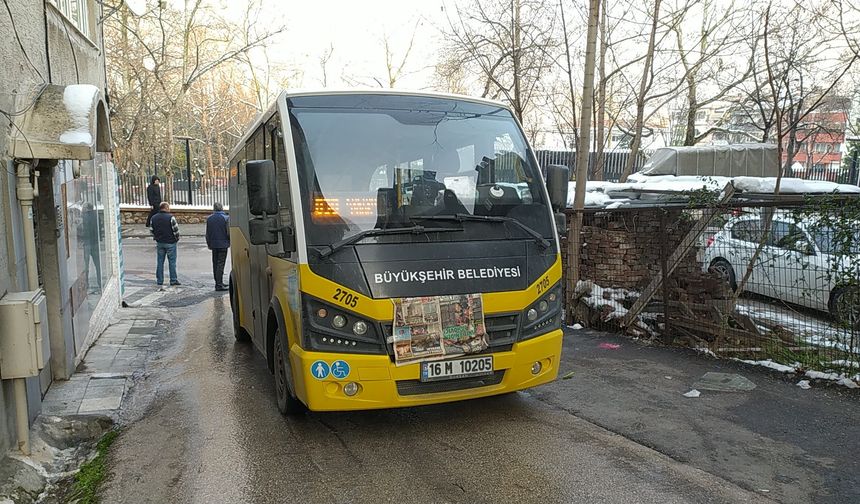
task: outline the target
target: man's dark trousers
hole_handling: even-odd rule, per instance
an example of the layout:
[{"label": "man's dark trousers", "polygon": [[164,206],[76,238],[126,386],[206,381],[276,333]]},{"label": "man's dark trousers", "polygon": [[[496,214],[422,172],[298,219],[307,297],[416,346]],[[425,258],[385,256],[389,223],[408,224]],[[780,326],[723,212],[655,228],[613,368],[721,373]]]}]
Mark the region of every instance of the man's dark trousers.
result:
[{"label": "man's dark trousers", "polygon": [[216,288],[220,288],[224,287],[223,280],[223,274],[227,256],[228,249],[224,248],[217,249],[212,249],[212,257],[214,277]]}]

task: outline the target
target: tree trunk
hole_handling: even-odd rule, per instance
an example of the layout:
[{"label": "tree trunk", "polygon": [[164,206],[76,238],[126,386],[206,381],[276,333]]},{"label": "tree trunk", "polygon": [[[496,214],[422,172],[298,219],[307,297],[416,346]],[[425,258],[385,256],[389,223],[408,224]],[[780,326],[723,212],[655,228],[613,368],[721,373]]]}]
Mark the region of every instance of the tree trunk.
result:
[{"label": "tree trunk", "polygon": [[698,105],[696,101],[696,85],[694,79],[688,79],[688,94],[687,92],[688,109],[686,117],[685,134],[683,145],[686,146],[692,146],[696,144],[696,133],[695,129],[696,117],[698,110]]},{"label": "tree trunk", "polygon": [[[572,71],[569,40],[564,10],[562,0],[560,0],[559,4],[565,48],[565,52],[567,64],[568,90],[571,109],[571,114],[574,132],[573,144],[577,152],[583,147],[580,143],[580,137],[575,131],[577,127],[575,93]],[[573,167],[573,163],[568,160],[568,166]]]},{"label": "tree trunk", "polygon": [[[595,65],[595,55],[596,37],[600,4],[600,0],[590,0],[589,11],[589,20],[586,45],[580,128],[580,143],[584,148],[577,151],[576,178],[574,205],[575,212],[571,233],[568,240],[568,259],[567,292],[571,299],[574,295],[576,285],[579,281],[580,267],[581,233],[586,184],[587,182],[588,148],[590,135]],[[567,309],[568,317],[572,317],[573,310]],[[568,302],[567,307],[573,307],[572,302]]]},{"label": "tree trunk", "polygon": [[606,77],[606,52],[607,48],[606,21],[606,8],[604,0],[601,0],[600,17],[600,51],[598,71],[599,77],[597,104],[596,129],[595,146],[596,156],[593,173],[593,180],[602,181],[604,178],[604,156],[605,134],[606,100],[606,90],[607,86]]},{"label": "tree trunk", "polygon": [[511,29],[512,39],[513,89],[514,94],[513,105],[518,119],[523,123],[523,118],[524,110],[521,93],[521,81],[520,77],[521,67],[521,44],[520,21],[520,0],[511,0],[512,14],[512,25]]},{"label": "tree trunk", "polygon": [[644,111],[646,100],[646,95],[650,85],[650,76],[653,62],[656,34],[658,27],[661,0],[655,0],[653,19],[642,77],[639,92],[637,99],[637,113],[633,131],[634,135],[629,154],[625,164],[625,168],[618,180],[624,183],[632,172],[640,147],[644,119]]}]

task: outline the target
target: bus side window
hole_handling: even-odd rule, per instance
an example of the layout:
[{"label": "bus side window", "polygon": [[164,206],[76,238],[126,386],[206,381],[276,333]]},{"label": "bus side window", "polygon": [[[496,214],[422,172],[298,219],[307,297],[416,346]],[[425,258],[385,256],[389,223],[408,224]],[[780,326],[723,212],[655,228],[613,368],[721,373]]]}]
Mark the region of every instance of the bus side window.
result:
[{"label": "bus side window", "polygon": [[294,222],[292,206],[292,202],[289,179],[289,168],[285,151],[284,141],[279,114],[276,113],[267,123],[267,130],[269,134],[267,137],[267,153],[270,159],[274,162],[277,175],[280,215],[280,224],[294,229]]},{"label": "bus side window", "polygon": [[283,195],[282,208],[284,208],[288,214],[288,220],[285,224],[293,227],[293,217],[291,191],[289,181],[288,165],[285,150],[284,141],[281,135],[281,129],[275,130],[276,140],[276,157],[277,155],[276,168],[278,173],[279,193]]}]

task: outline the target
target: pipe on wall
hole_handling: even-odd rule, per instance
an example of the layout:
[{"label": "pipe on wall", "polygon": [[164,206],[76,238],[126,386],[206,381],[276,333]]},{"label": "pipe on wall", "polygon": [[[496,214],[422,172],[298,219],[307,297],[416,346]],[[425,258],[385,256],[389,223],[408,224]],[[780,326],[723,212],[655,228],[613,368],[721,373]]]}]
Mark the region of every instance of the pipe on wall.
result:
[{"label": "pipe on wall", "polygon": [[[34,181],[30,177],[32,170],[34,179],[39,175],[28,162],[18,162],[16,172],[16,194],[24,222],[23,231],[26,255],[27,285],[27,290],[34,290],[39,289],[37,261],[36,257],[35,224],[33,217],[33,208],[34,198],[38,195]],[[26,455],[30,455],[28,408],[25,378],[15,378],[14,383],[14,399],[16,410],[16,430],[19,450]]]}]

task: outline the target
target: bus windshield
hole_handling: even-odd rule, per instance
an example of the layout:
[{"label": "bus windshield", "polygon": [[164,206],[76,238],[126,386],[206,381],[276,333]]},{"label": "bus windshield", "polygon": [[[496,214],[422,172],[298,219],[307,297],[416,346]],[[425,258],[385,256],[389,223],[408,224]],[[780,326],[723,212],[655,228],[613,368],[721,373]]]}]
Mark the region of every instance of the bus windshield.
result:
[{"label": "bus windshield", "polygon": [[[527,239],[536,235],[552,238],[552,228],[541,180],[517,123],[505,108],[453,99],[415,96],[369,95],[297,96],[287,100],[296,154],[308,245],[322,246],[343,241],[365,231],[376,229],[452,226],[463,228],[459,232],[435,233],[364,233],[385,242]],[[493,219],[444,219],[456,215],[485,216]]]}]

